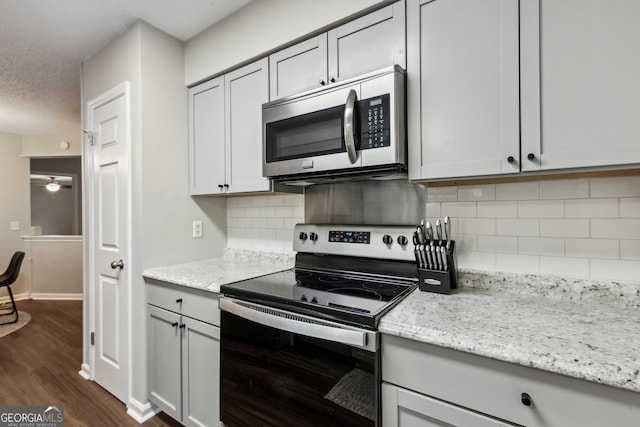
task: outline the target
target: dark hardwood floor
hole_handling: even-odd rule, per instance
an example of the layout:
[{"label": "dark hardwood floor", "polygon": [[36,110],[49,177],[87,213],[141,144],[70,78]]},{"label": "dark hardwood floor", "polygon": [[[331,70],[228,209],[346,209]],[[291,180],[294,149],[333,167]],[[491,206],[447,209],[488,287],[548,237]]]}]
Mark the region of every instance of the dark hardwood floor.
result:
[{"label": "dark hardwood floor", "polygon": [[[65,426],[140,426],[135,420],[127,415],[125,405],[94,382],[85,380],[78,374],[82,361],[82,301],[17,301],[18,309],[32,314],[32,320],[23,328],[0,339],[0,406],[33,405],[59,405],[64,407],[64,416]],[[162,413],[142,424],[149,427],[172,426],[181,426],[175,420]]]}]

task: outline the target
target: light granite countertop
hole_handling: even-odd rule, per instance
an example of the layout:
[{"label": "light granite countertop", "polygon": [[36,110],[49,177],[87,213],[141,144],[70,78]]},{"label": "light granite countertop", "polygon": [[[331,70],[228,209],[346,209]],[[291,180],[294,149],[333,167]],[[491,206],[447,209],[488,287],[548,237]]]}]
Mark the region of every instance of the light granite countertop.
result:
[{"label": "light granite countertop", "polygon": [[378,326],[380,332],[452,349],[591,381],[640,393],[640,284],[609,283],[515,274],[461,272],[459,289],[449,296],[415,290],[383,318]]},{"label": "light granite countertop", "polygon": [[211,292],[219,293],[221,285],[264,275],[288,269],[293,267],[295,254],[257,251],[241,249],[226,248],[223,257],[160,267],[143,270],[143,277],[183,286],[200,289]]}]

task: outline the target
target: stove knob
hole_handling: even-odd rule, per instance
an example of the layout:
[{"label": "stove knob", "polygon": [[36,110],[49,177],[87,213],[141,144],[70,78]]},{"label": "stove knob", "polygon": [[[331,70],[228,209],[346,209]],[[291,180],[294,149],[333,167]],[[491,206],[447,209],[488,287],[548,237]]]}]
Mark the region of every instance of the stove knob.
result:
[{"label": "stove knob", "polygon": [[318,239],[318,234],[314,232],[311,232],[309,236],[310,240],[313,241],[317,241]]},{"label": "stove knob", "polygon": [[389,245],[393,243],[393,238],[389,235],[384,235],[382,239],[383,243],[387,245]]},{"label": "stove knob", "polygon": [[307,299],[306,295],[302,295],[301,300],[301,301],[306,302],[307,300]]},{"label": "stove knob", "polygon": [[307,238],[307,233],[303,232],[300,232],[299,237],[300,240],[305,241]]},{"label": "stove knob", "polygon": [[403,235],[399,235],[397,239],[398,243],[402,246],[404,246],[408,244],[408,238]]},{"label": "stove knob", "polygon": [[312,297],[311,302],[312,303],[316,303],[317,305],[318,301],[316,297]]}]

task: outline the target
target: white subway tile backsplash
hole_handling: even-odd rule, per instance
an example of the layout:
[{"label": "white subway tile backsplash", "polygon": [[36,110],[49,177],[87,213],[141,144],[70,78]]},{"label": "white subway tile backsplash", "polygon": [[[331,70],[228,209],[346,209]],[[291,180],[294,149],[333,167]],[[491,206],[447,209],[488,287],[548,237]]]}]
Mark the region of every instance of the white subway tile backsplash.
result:
[{"label": "white subway tile backsplash", "polygon": [[583,199],[565,200],[565,218],[614,218],[618,217],[618,199],[610,198],[604,198],[602,199]]},{"label": "white subway tile backsplash", "polygon": [[255,206],[254,205],[254,197],[239,197],[238,200],[238,206],[246,208]]},{"label": "white subway tile backsplash", "polygon": [[470,219],[466,218],[461,218],[456,220],[452,220],[452,225],[458,226],[454,233],[461,234],[486,235],[496,235],[496,220],[492,218],[491,219],[483,218]]},{"label": "white subway tile backsplash", "polygon": [[477,250],[480,252],[507,253],[518,253],[518,240],[516,237],[494,236],[478,236],[477,241]]},{"label": "white subway tile backsplash", "polygon": [[640,218],[640,198],[622,198],[619,205],[620,209],[620,217],[625,218]]},{"label": "white subway tile backsplash", "polygon": [[584,237],[589,237],[589,219],[540,219],[540,235],[543,237],[565,237],[569,238],[573,237],[577,238]]},{"label": "white subway tile backsplash", "polygon": [[441,203],[439,202],[429,202],[427,203],[426,204],[426,216],[429,217],[441,217]]},{"label": "white subway tile backsplash", "polygon": [[476,202],[442,202],[441,205],[441,215],[445,216],[447,215],[451,217],[460,218],[462,217],[473,218],[477,216]]},{"label": "white subway tile backsplash", "polygon": [[564,201],[560,200],[538,200],[536,201],[518,201],[518,218],[564,218]]},{"label": "white subway tile backsplash", "polygon": [[584,239],[566,239],[565,244],[565,252],[567,257],[600,258],[619,258],[619,240],[603,239]]},{"label": "white subway tile backsplash", "polygon": [[275,218],[267,218],[267,227],[271,229],[284,229],[284,218],[282,217],[277,217]]},{"label": "white subway tile backsplash", "polygon": [[269,197],[251,197],[250,199],[254,200],[253,201],[253,207],[265,207],[269,206]]},{"label": "white subway tile backsplash", "polygon": [[526,273],[535,274],[539,273],[539,256],[506,254],[496,254],[496,269],[499,271],[521,273]]},{"label": "white subway tile backsplash", "polygon": [[624,260],[609,260],[591,259],[590,273],[590,277],[594,279],[611,281],[612,280],[633,281],[638,282],[638,272],[640,272],[640,261]]},{"label": "white subway tile backsplash", "polygon": [[268,228],[268,226],[269,218],[265,217],[259,217],[257,218],[252,218],[252,228]]},{"label": "white subway tile backsplash", "polygon": [[620,219],[591,219],[591,237],[594,238],[622,239],[640,239],[640,219],[631,219],[624,218]]},{"label": "white subway tile backsplash", "polygon": [[590,270],[589,259],[583,258],[546,257],[540,257],[540,274],[555,275],[580,278],[588,278]]},{"label": "white subway tile backsplash", "polygon": [[460,235],[456,236],[454,235],[452,240],[456,241],[455,242],[456,253],[465,252],[473,252],[477,251],[477,242],[478,236],[472,235]]},{"label": "white subway tile backsplash", "polygon": [[491,253],[473,252],[463,252],[458,253],[458,262],[459,268],[465,269],[489,271],[496,271],[496,254]]},{"label": "white subway tile backsplash", "polygon": [[534,255],[563,256],[565,253],[564,239],[560,238],[534,237],[520,237],[518,240],[518,252],[521,254]]},{"label": "white subway tile backsplash", "polygon": [[620,258],[630,260],[640,260],[640,239],[638,240],[620,240]]},{"label": "white subway tile backsplash", "polygon": [[516,201],[489,201],[487,202],[477,202],[477,216],[487,218],[518,218],[518,205]]},{"label": "white subway tile backsplash", "polygon": [[590,178],[590,198],[611,197],[640,197],[640,176],[633,176],[629,177],[592,178]]},{"label": "white subway tile backsplash", "polygon": [[458,187],[427,187],[427,202],[449,202],[458,200]]},{"label": "white subway tile backsplash", "polygon": [[496,186],[493,184],[489,184],[487,185],[472,185],[462,186],[458,188],[458,201],[487,201],[496,200]]},{"label": "white subway tile backsplash", "polygon": [[285,195],[285,201],[284,199],[285,206],[300,207],[304,206],[304,196],[301,194],[293,194],[291,195]]},{"label": "white subway tile backsplash", "polygon": [[589,180],[585,178],[583,179],[559,180],[541,181],[539,187],[541,200],[550,199],[570,199],[589,198]]},{"label": "white subway tile backsplash", "polygon": [[537,200],[539,197],[538,182],[519,182],[517,183],[505,183],[496,185],[496,200]]},{"label": "white subway tile backsplash", "polygon": [[273,195],[267,197],[268,201],[268,206],[275,206],[273,207],[281,206],[285,206],[285,196],[281,195]]},{"label": "white subway tile backsplash", "polygon": [[497,219],[497,234],[507,236],[539,236],[540,228],[539,223],[539,219]]},{"label": "white subway tile backsplash", "polygon": [[260,216],[265,218],[274,217],[276,216],[276,208],[274,207],[262,207],[264,208],[259,208],[259,214]]},{"label": "white subway tile backsplash", "polygon": [[293,207],[285,206],[287,207],[276,207],[276,217],[292,217],[293,215]]}]

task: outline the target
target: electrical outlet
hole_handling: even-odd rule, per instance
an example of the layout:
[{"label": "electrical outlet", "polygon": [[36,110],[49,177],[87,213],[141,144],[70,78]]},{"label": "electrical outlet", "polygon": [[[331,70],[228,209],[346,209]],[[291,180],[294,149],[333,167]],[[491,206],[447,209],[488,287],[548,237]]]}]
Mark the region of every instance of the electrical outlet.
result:
[{"label": "electrical outlet", "polygon": [[199,238],[203,237],[203,224],[201,220],[194,220],[192,223],[192,237],[195,238]]}]

